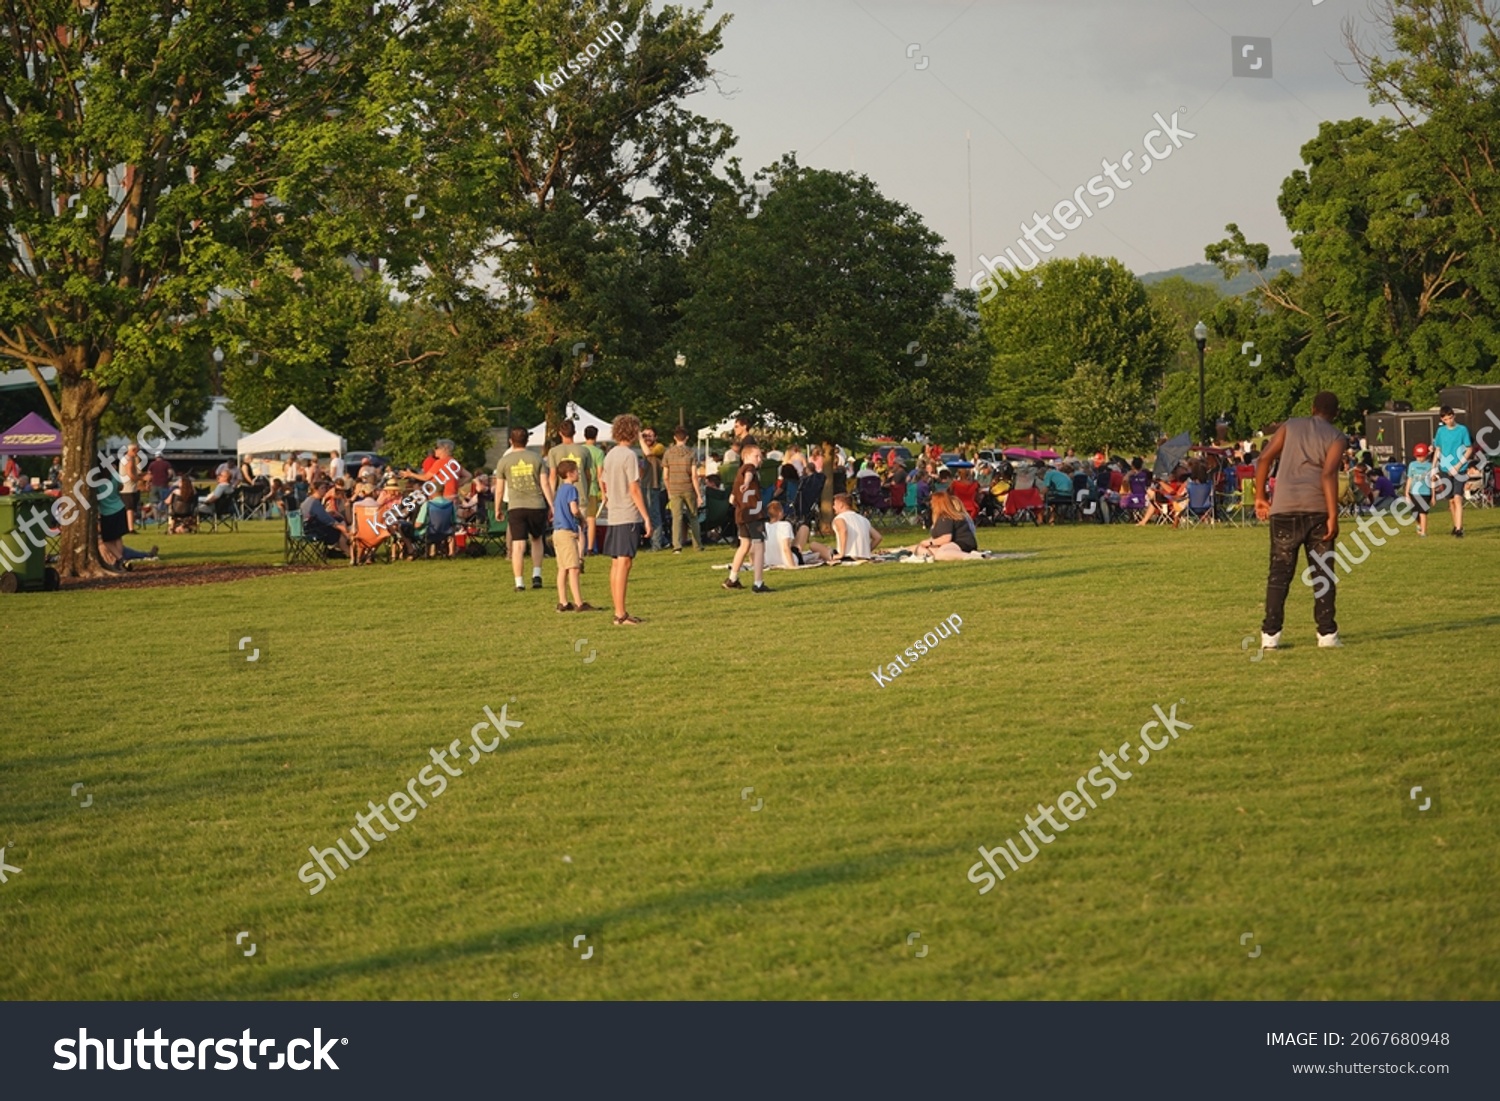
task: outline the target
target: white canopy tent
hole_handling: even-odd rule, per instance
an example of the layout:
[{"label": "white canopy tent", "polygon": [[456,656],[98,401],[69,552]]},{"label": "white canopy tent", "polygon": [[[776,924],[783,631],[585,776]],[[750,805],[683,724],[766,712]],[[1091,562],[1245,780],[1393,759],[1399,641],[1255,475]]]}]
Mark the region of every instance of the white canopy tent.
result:
[{"label": "white canopy tent", "polygon": [[241,456],[306,451],[322,454],[338,451],[342,454],[346,451],[344,438],[319,426],[294,406],[290,405],[269,424],[254,433],[240,437],[236,446],[237,454]]},{"label": "white canopy tent", "polygon": [[[729,438],[733,436],[733,429],[740,414],[736,414],[719,423],[699,430],[697,439],[701,459],[706,462],[709,452],[709,441],[718,438]],[[805,430],[793,423],[781,421],[771,413],[757,413],[753,411],[747,411],[754,424],[778,434],[802,437],[806,435]]]},{"label": "white canopy tent", "polygon": [[[576,439],[581,442],[584,437],[584,430],[591,425],[598,429],[598,443],[612,442],[612,423],[596,416],[575,402],[568,402],[564,416],[574,422],[577,435]],[[531,428],[528,438],[528,447],[537,448],[545,444],[546,421]]]}]

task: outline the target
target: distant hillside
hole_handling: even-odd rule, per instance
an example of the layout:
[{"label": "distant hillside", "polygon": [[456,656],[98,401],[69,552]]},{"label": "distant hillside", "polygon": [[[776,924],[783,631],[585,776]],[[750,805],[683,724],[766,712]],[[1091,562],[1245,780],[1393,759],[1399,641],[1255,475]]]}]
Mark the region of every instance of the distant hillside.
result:
[{"label": "distant hillside", "polygon": [[[1191,282],[1210,286],[1224,296],[1235,296],[1256,287],[1255,275],[1244,271],[1233,280],[1226,282],[1218,268],[1207,262],[1163,271],[1150,273],[1139,276],[1143,283],[1149,285],[1173,276],[1179,276]],[[1290,270],[1297,275],[1302,271],[1300,255],[1271,256],[1267,268],[1263,275],[1268,279],[1281,270]]]}]

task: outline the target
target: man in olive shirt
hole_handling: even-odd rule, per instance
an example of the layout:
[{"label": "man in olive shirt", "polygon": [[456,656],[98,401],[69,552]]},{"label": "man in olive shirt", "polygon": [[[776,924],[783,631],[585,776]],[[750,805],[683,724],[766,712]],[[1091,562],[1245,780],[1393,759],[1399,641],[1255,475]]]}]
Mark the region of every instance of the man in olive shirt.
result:
[{"label": "man in olive shirt", "polygon": [[578,465],[580,492],[587,496],[589,489],[597,480],[597,471],[591,451],[587,446],[575,442],[575,427],[572,419],[563,419],[558,428],[561,441],[548,452],[546,458],[546,477],[549,499],[554,499],[561,480],[556,473],[559,462],[570,459]]},{"label": "man in olive shirt", "polygon": [[678,426],[674,431],[674,444],[665,451],[662,462],[668,512],[672,519],[672,542],[674,553],[680,553],[683,546],[683,512],[688,516],[694,548],[700,551],[704,550],[698,516],[698,510],[702,503],[702,493],[696,475],[696,457],[693,450],[686,445],[687,432],[684,426]]},{"label": "man in olive shirt", "polygon": [[542,472],[542,456],[527,448],[528,431],[524,428],[512,428],[510,434],[510,448],[496,466],[494,493],[495,501],[507,500],[507,530],[516,591],[524,591],[522,572],[527,541],[531,544],[533,590],[543,588],[542,575],[543,541],[547,531],[552,497],[550,487]]}]

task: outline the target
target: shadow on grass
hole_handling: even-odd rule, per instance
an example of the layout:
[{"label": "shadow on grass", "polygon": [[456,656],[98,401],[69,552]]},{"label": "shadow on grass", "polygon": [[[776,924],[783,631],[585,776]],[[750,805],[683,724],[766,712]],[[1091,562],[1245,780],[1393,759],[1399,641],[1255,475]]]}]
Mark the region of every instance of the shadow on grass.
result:
[{"label": "shadow on grass", "polygon": [[[445,944],[402,948],[377,955],[314,967],[291,968],[269,973],[250,997],[264,997],[298,990],[305,985],[348,975],[365,976],[409,967],[426,968],[434,964],[495,955],[540,945],[555,945],[560,953],[573,935],[586,930],[608,930],[618,923],[684,914],[702,909],[761,903],[824,887],[873,879],[913,860],[952,855],[951,846],[915,852],[888,852],[787,872],[756,875],[739,884],[705,886],[623,907],[559,920],[500,929]],[[209,996],[224,997],[222,991]]]},{"label": "shadow on grass", "polygon": [[1358,632],[1361,641],[1399,639],[1413,636],[1453,632],[1500,625],[1500,615],[1491,615],[1472,619],[1456,621],[1447,621],[1433,620],[1407,626],[1372,632]]}]

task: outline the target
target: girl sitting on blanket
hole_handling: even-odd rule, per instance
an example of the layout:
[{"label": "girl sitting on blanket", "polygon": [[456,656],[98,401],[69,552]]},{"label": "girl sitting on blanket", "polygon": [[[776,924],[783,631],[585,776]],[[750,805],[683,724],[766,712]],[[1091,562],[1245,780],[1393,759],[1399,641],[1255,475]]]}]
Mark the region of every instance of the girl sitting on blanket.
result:
[{"label": "girl sitting on blanket", "polygon": [[910,549],[909,553],[939,561],[981,557],[978,547],[975,527],[962,502],[950,493],[935,490],[931,500],[933,523],[930,536]]},{"label": "girl sitting on blanket", "polygon": [[780,502],[773,500],[767,506],[765,568],[797,568],[805,564],[817,564],[831,560],[833,556],[831,549],[809,541],[810,529],[805,523],[794,533],[792,524],[785,519],[785,510]]}]

